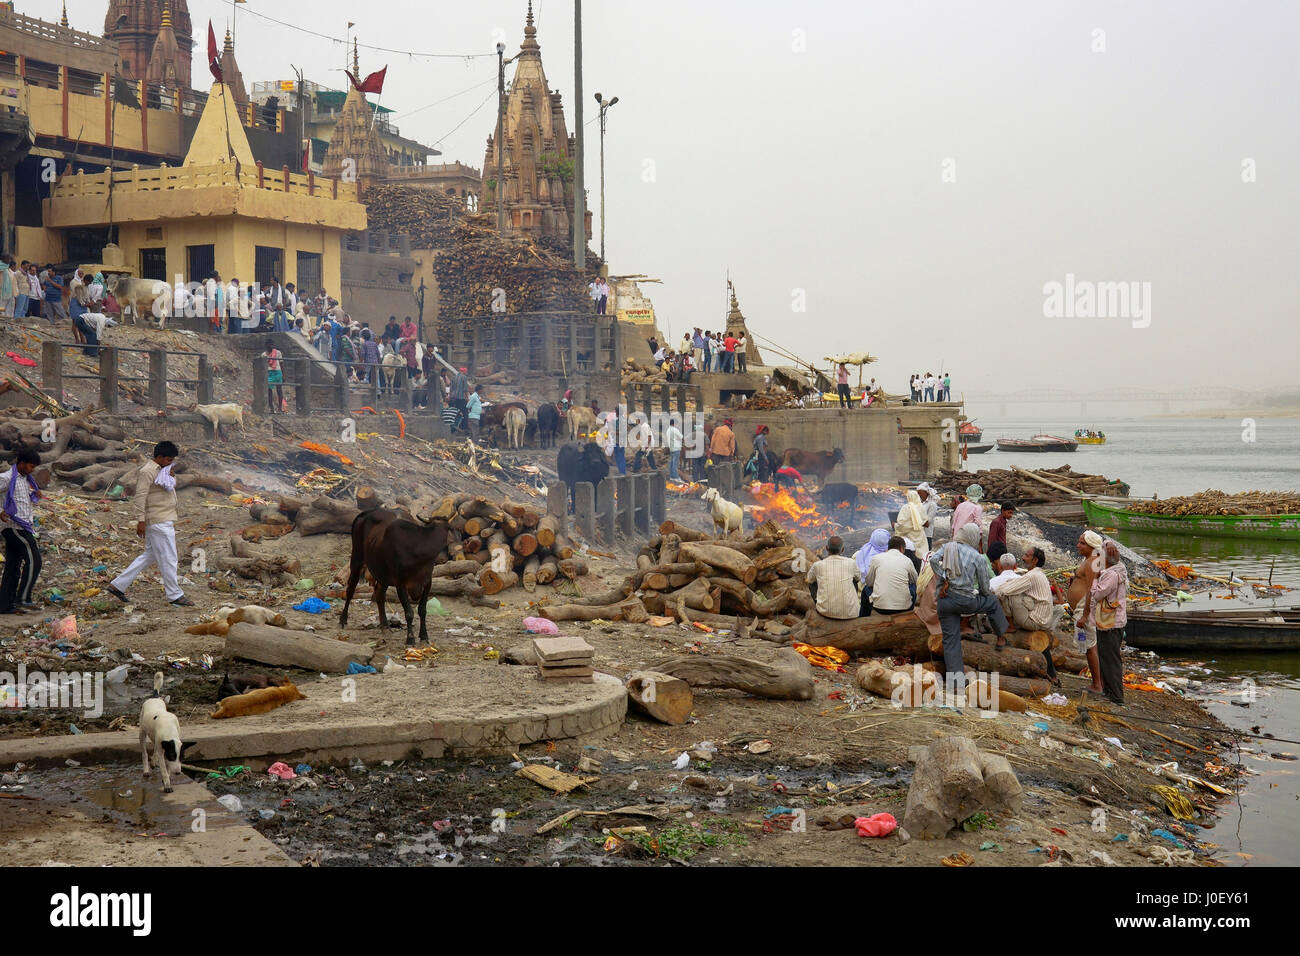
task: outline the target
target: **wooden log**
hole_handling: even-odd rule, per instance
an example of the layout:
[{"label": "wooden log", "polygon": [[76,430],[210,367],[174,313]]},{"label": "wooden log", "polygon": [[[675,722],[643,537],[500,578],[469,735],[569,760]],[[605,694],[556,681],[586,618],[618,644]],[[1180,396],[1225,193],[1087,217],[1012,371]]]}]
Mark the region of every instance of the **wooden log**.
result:
[{"label": "wooden log", "polygon": [[1050,652],[1056,669],[1079,675],[1089,668],[1086,656],[1073,653],[1063,648],[1057,647]]},{"label": "wooden log", "polygon": [[605,606],[562,605],[543,608],[540,612],[541,616],[556,622],[605,620],[612,621],[625,621],[631,623],[643,623],[649,616],[640,600],[632,599],[616,604]]},{"label": "wooden log", "polygon": [[522,528],[533,529],[538,527],[542,518],[541,512],[535,507],[529,504],[507,500],[500,505],[502,510],[519,522]]},{"label": "wooden log", "polygon": [[436,597],[454,597],[467,599],[474,606],[498,608],[498,602],[486,600],[485,590],[479,583],[476,575],[471,574],[457,579],[441,578],[435,578],[431,583],[429,595]]},{"label": "wooden log", "polygon": [[811,700],[813,695],[813,677],[811,665],[802,656],[787,648],[777,650],[771,663],[730,655],[695,655],[664,660],[650,665],[650,669],[683,679],[693,687],[712,687],[735,688],[759,697],[784,700]]},{"label": "wooden log", "polygon": [[701,531],[679,525],[668,519],[659,526],[660,536],[677,535],[681,542],[702,542],[712,540],[710,536]]},{"label": "wooden log", "polygon": [[238,622],[231,627],[226,637],[223,656],[229,659],[242,659],[272,666],[291,666],[314,672],[346,673],[349,663],[367,664],[373,656],[373,651],[366,647],[320,637],[310,633]]},{"label": "wooden log", "polygon": [[539,546],[549,549],[553,548],[557,537],[559,522],[557,517],[550,515],[546,515],[537,522],[536,537]]},{"label": "wooden log", "polygon": [[753,584],[757,572],[752,561],[732,549],[721,547],[712,543],[684,542],[680,550],[681,557],[689,561],[702,562],[730,575],[747,586]]},{"label": "wooden log", "polygon": [[923,623],[913,614],[903,614],[890,617],[877,616],[839,621],[822,617],[814,611],[809,611],[805,620],[796,626],[791,635],[792,640],[816,646],[832,646],[851,653],[887,653],[923,659],[929,655],[926,645],[928,632]]},{"label": "wooden log", "polygon": [[942,692],[941,683],[933,672],[911,668],[893,668],[880,661],[871,661],[859,668],[855,675],[855,681],[863,690],[907,708],[929,706],[935,703],[936,695]]},{"label": "wooden log", "polygon": [[982,752],[979,756],[983,780],[988,802],[998,810],[1017,812],[1021,809],[1023,802],[1023,789],[1008,760],[1000,755]]},{"label": "wooden log", "polygon": [[357,509],[362,512],[371,511],[383,506],[374,488],[369,486],[362,486],[357,490],[356,499]]},{"label": "wooden log", "polygon": [[676,563],[680,554],[681,538],[675,534],[660,535],[661,541],[658,557],[658,562],[660,566]]},{"label": "wooden log", "polygon": [[698,578],[685,587],[664,596],[665,605],[681,603],[692,609],[715,613],[721,608],[720,592],[711,588],[707,579],[703,578]]},{"label": "wooden log", "polygon": [[955,823],[943,808],[942,780],[939,768],[933,759],[929,747],[913,747],[911,753],[915,766],[908,792],[901,826],[912,839],[943,839],[951,830]]},{"label": "wooden log", "polygon": [[1040,678],[1046,676],[1046,663],[1042,654],[1011,647],[1006,648],[999,652],[991,645],[973,641],[962,641],[963,664],[986,673],[997,672],[1019,677]]},{"label": "wooden log", "polygon": [[537,577],[540,566],[540,559],[533,555],[526,560],[521,578],[521,582],[525,591],[529,593],[535,593],[537,585]]},{"label": "wooden log", "polygon": [[476,562],[464,560],[446,562],[435,566],[433,572],[433,578],[457,578],[469,574],[477,575],[481,566]]},{"label": "wooden log", "polygon": [[521,532],[513,538],[510,546],[514,553],[525,558],[531,557],[538,550],[539,542],[537,538],[534,534],[527,532]]},{"label": "wooden log", "polygon": [[558,573],[558,568],[557,559],[552,555],[547,555],[541,559],[541,562],[537,572],[537,583],[545,585],[550,584],[554,581]]},{"label": "wooden log", "polygon": [[234,490],[231,482],[227,479],[200,473],[186,473],[176,477],[176,491],[192,487],[197,487],[215,491],[227,496],[232,495]]},{"label": "wooden log", "polygon": [[587,562],[579,558],[562,559],[559,563],[559,571],[565,577],[571,580],[575,580],[579,577],[585,576],[589,574],[589,568]]},{"label": "wooden log", "polygon": [[[1011,694],[1028,701],[1045,696],[1052,692],[1052,687],[1047,680],[1020,677],[999,673],[997,677],[999,690]],[[921,665],[925,669],[942,675],[943,671],[942,662],[928,661]],[[968,679],[974,679],[977,673],[973,668],[967,668]]]},{"label": "wooden log", "polygon": [[575,551],[574,547],[568,537],[557,533],[555,541],[551,548],[552,553],[559,559],[564,560],[571,559],[574,555]]},{"label": "wooden log", "polygon": [[[1052,638],[1048,633],[1043,631],[1028,632],[1019,630],[1013,632],[1009,632],[1004,636],[1012,648],[1040,653],[1052,644]],[[928,645],[931,652],[937,654],[942,654],[942,634],[930,636]]]},{"label": "wooden log", "polygon": [[930,754],[940,774],[941,808],[952,821],[964,820],[988,805],[988,795],[984,785],[979,749],[971,739],[960,736],[946,736],[930,744]]},{"label": "wooden log", "polygon": [[518,586],[520,582],[520,576],[513,571],[499,573],[490,566],[486,566],[481,569],[478,579],[479,584],[483,587],[485,594],[490,596],[498,594],[505,590]]},{"label": "wooden log", "polygon": [[682,725],[688,721],[693,707],[693,694],[689,684],[684,680],[660,672],[643,670],[631,672],[627,680],[628,700],[634,709],[668,725]]}]

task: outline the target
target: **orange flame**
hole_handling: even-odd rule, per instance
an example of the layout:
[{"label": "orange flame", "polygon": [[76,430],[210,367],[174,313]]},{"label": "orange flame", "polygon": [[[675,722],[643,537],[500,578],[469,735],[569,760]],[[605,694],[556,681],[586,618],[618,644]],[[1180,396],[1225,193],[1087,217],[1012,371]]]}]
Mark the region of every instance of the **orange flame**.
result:
[{"label": "orange flame", "polygon": [[815,529],[828,527],[836,523],[828,516],[821,513],[811,498],[803,492],[792,493],[785,489],[775,492],[772,485],[764,484],[751,490],[751,495],[760,502],[753,510],[753,516],[757,522],[772,520],[782,527],[797,527]]}]

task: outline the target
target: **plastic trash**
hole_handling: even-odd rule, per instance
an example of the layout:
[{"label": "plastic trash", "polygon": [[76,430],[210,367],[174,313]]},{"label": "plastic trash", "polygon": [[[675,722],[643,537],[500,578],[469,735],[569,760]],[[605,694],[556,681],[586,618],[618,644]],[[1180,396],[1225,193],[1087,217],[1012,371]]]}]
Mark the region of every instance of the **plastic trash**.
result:
[{"label": "plastic trash", "polygon": [[315,588],[315,583],[313,579],[305,578],[298,581],[294,586],[296,590],[303,591],[309,591]]},{"label": "plastic trash", "polygon": [[316,615],[323,613],[331,609],[331,605],[327,602],[315,597],[310,597],[300,604],[293,606],[293,610]]},{"label": "plastic trash", "polygon": [[872,837],[876,838],[888,836],[897,829],[898,824],[894,816],[888,813],[881,813],[868,817],[860,817],[855,820],[856,833],[861,837]]},{"label": "plastic trash", "polygon": [[445,609],[437,598],[430,597],[426,605],[426,614],[432,614],[436,616],[449,616],[450,612]]},{"label": "plastic trash", "polygon": [[217,802],[231,812],[236,813],[242,812],[243,809],[241,800],[234,794],[227,794],[218,798]]},{"label": "plastic trash", "polygon": [[111,684],[123,684],[128,674],[129,669],[127,664],[123,664],[109,670],[105,675],[105,680]]},{"label": "plastic trash", "polygon": [[390,656],[383,669],[383,673],[387,674],[408,669],[405,665],[396,663]]},{"label": "plastic trash", "polygon": [[675,760],[673,765],[675,770],[684,770],[690,765],[690,757],[685,751]]},{"label": "plastic trash", "polygon": [[530,617],[523,620],[523,624],[526,630],[530,633],[535,634],[558,635],[559,630],[555,622],[542,618]]},{"label": "plastic trash", "polygon": [[347,674],[351,675],[366,674],[374,674],[378,673],[376,668],[353,661],[348,664]]},{"label": "plastic trash", "polygon": [[70,732],[74,735],[81,735],[84,733],[74,724],[70,724],[69,727]]},{"label": "plastic trash", "polygon": [[259,810],[259,816],[264,820],[269,820],[275,817],[275,813],[273,810]]},{"label": "plastic trash", "polygon": [[296,777],[297,773],[286,764],[282,762],[276,762],[268,768],[267,773],[275,776],[282,780],[290,780]]}]

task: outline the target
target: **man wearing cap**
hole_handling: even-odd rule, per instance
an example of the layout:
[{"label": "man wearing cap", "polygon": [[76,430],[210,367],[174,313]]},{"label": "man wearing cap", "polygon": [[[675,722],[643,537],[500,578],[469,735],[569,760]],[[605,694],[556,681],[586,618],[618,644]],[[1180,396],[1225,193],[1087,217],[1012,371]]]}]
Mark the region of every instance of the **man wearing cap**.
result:
[{"label": "man wearing cap", "polygon": [[[967,491],[967,496],[958,495],[954,497],[954,508],[952,520],[952,530],[955,537],[956,530],[973,523],[982,529],[982,510],[977,500],[972,500],[971,490],[980,487],[973,484]],[[977,550],[982,551],[982,544],[977,542]]]},{"label": "man wearing cap", "polygon": [[1088,529],[1077,540],[1077,551],[1082,559],[1074,572],[1067,594],[1067,605],[1075,622],[1076,634],[1083,636],[1082,647],[1087,659],[1092,680],[1092,691],[1100,695],[1104,691],[1097,648],[1097,632],[1092,590],[1103,567],[1103,538],[1096,532]]},{"label": "man wearing cap", "polygon": [[710,456],[716,461],[729,461],[734,460],[737,447],[736,440],[733,429],[734,421],[730,417],[714,429],[710,447]]},{"label": "man wearing cap", "polygon": [[934,535],[934,520],[937,514],[938,506],[937,494],[928,482],[923,482],[916,489],[922,504],[921,510],[924,521],[925,534],[927,541],[927,549]]}]

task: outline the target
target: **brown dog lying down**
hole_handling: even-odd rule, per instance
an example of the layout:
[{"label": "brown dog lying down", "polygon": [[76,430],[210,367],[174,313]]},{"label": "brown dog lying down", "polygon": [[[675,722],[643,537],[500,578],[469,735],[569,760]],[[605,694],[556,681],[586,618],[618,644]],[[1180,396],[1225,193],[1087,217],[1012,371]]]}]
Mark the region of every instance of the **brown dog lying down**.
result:
[{"label": "brown dog lying down", "polygon": [[240,622],[277,627],[285,627],[288,621],[281,615],[262,607],[250,605],[239,609],[223,608],[217,612],[214,621],[193,625],[185,630],[186,634],[217,636],[226,636],[231,626]]},{"label": "brown dog lying down", "polygon": [[261,714],[269,712],[293,701],[306,699],[292,682],[287,682],[282,686],[252,691],[239,696],[227,698],[221,701],[217,710],[209,716],[213,719],[221,719]]}]

